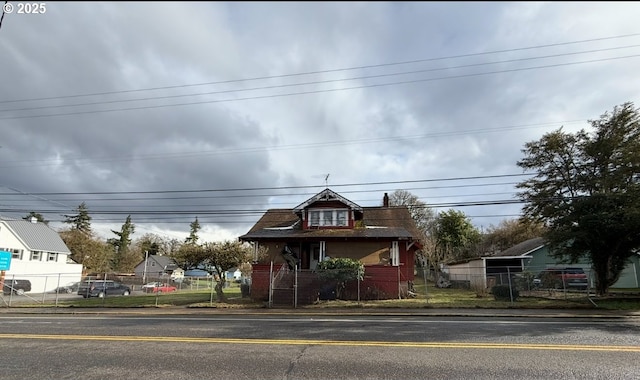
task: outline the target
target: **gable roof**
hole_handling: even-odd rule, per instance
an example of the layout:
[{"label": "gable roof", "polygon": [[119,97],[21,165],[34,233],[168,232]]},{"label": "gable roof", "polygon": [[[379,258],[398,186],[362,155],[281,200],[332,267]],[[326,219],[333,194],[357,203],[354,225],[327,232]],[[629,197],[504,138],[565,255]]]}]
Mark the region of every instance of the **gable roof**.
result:
[{"label": "gable roof", "polygon": [[[153,261],[158,264],[159,267],[164,268],[166,267],[167,270],[173,270],[178,269],[178,267],[174,260],[170,257],[161,255],[149,255],[146,261],[148,266],[150,261]],[[140,266],[145,264],[145,259],[141,260],[136,266],[136,268]]]},{"label": "gable roof", "polygon": [[359,211],[362,211],[362,207],[336,193],[328,188],[327,188],[322,191],[294,208],[293,210],[296,212],[300,212],[307,207],[316,202],[321,201],[338,201],[348,206],[352,209]]},{"label": "gable roof", "polygon": [[546,241],[541,237],[537,237],[525,241],[515,245],[507,249],[497,253],[490,257],[510,257],[525,256],[538,249],[546,245]]},{"label": "gable roof", "polygon": [[412,240],[420,240],[420,233],[406,206],[393,206],[391,207],[367,207],[361,208],[363,212],[363,227],[350,229],[338,228],[307,229],[303,230],[294,209],[272,209],[267,211],[250,230],[248,233],[238,238],[242,240],[295,238],[299,239],[314,238],[392,238]]},{"label": "gable roof", "polygon": [[34,223],[29,221],[21,220],[2,220],[1,223],[5,224],[12,233],[24,244],[26,248],[32,251],[44,251],[57,253],[72,254],[64,242],[58,233],[45,224],[41,222]]}]

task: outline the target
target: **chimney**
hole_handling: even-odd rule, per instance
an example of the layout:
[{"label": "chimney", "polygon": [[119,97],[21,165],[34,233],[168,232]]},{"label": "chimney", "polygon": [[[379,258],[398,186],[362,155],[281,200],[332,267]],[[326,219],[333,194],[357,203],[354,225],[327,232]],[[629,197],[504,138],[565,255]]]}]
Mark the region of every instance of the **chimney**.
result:
[{"label": "chimney", "polygon": [[384,193],[383,202],[383,207],[389,207],[389,198],[387,193]]},{"label": "chimney", "polygon": [[30,219],[31,224],[32,223],[36,223],[38,222],[37,218],[32,216]]}]

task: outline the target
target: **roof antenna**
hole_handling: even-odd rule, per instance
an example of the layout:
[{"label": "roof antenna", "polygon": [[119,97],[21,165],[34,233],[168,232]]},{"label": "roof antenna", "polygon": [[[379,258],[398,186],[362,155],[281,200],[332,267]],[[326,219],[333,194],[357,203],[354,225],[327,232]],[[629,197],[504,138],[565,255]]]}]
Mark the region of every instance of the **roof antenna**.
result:
[{"label": "roof antenna", "polygon": [[326,174],[325,179],[325,187],[329,188],[328,187],[328,179],[330,174]]}]

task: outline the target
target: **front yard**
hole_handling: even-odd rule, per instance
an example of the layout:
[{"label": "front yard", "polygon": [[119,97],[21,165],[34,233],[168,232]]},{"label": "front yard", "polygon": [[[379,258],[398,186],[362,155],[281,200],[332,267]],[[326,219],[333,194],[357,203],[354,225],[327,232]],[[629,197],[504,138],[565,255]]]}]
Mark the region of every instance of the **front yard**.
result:
[{"label": "front yard", "polygon": [[[319,301],[311,305],[300,307],[306,309],[329,308],[472,308],[498,309],[511,308],[536,309],[577,309],[640,310],[640,289],[630,289],[623,291],[613,291],[608,297],[588,297],[586,293],[582,293],[542,290],[520,292],[520,297],[513,302],[505,301],[496,301],[492,295],[487,292],[477,292],[472,290],[448,288],[438,288],[429,283],[426,288],[424,283],[418,281],[414,284],[415,298],[365,301]],[[167,307],[237,308],[255,309],[268,307],[267,302],[255,302],[248,298],[241,298],[240,288],[236,283],[223,290],[228,301],[221,303],[217,302],[216,296],[210,289],[182,290],[176,292],[160,294],[141,294],[137,292],[129,296],[110,296],[103,299],[94,298],[90,299],[79,298],[60,300],[56,303],[51,298],[42,302],[25,302],[17,303],[11,307],[67,307],[72,308],[105,307],[124,308]]]}]

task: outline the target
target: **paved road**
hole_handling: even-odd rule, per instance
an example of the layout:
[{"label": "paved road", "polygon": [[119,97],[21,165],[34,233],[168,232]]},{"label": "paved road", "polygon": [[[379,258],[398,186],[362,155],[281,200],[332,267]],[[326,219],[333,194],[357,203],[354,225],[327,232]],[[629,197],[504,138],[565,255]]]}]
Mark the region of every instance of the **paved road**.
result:
[{"label": "paved road", "polygon": [[158,313],[153,310],[104,314],[86,310],[79,314],[15,314],[7,311],[0,315],[0,354],[4,362],[0,379],[114,378],[163,379],[419,379],[429,378],[446,379],[636,379],[640,357],[640,318],[596,318],[558,316],[543,318],[483,316],[469,317],[444,317],[402,314],[390,315],[345,315],[259,312],[234,314],[213,312],[183,314],[176,310]]}]

